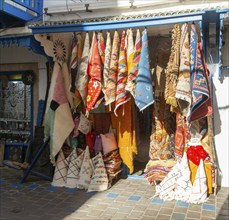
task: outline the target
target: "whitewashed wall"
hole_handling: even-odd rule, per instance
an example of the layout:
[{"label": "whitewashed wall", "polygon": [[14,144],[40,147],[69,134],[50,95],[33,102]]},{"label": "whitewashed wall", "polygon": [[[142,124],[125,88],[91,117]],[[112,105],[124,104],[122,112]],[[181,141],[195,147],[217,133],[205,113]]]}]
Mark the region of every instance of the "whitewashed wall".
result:
[{"label": "whitewashed wall", "polygon": [[214,114],[214,120],[215,138],[215,142],[216,150],[218,158],[219,167],[221,171],[222,176],[219,180],[219,185],[229,187],[229,137],[228,133],[229,129],[229,74],[226,75],[228,76],[223,76],[221,81],[218,78],[218,65],[214,65],[214,66],[209,68],[212,73],[214,73],[213,80],[213,88],[214,96],[213,94]]},{"label": "whitewashed wall", "polygon": [[39,99],[45,99],[46,87],[47,83],[46,64],[47,61],[45,57],[34,53],[33,51],[27,49],[27,48],[20,46],[12,45],[11,47],[7,48],[1,48],[0,46],[0,64],[4,64],[17,63],[17,64],[24,63],[37,63],[38,65],[39,79]]}]

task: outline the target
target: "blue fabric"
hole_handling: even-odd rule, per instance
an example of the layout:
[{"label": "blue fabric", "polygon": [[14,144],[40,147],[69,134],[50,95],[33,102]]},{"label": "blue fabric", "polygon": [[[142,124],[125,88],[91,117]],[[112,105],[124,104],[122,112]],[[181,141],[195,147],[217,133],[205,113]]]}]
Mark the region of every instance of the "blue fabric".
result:
[{"label": "blue fabric", "polygon": [[195,24],[191,24],[191,29],[190,52],[190,56],[191,78],[192,99],[192,103],[190,117],[187,119],[190,121],[198,120],[211,114],[211,108],[210,93],[208,84],[208,80],[206,70],[204,58],[202,52],[201,43],[198,43],[198,41],[196,29]]},{"label": "blue fabric", "polygon": [[142,47],[139,64],[139,69],[136,82],[135,101],[135,103],[139,109],[141,111],[148,107],[149,105],[153,104],[154,100],[153,95],[153,89],[149,61],[148,41],[147,31],[146,28],[143,32],[142,39]]}]

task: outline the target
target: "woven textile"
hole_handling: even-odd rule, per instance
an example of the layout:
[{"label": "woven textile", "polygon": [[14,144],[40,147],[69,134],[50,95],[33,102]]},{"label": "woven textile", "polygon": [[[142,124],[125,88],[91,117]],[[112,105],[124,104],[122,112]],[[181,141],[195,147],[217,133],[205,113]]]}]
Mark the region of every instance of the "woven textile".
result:
[{"label": "woven textile", "polygon": [[121,170],[121,166],[122,160],[119,153],[119,149],[114,149],[116,150],[111,151],[108,153],[103,155],[103,158],[106,170],[108,175],[109,181],[109,183],[111,183],[114,177],[115,178]]},{"label": "woven textile", "polygon": [[83,52],[82,55],[78,69],[75,84],[77,90],[78,90],[84,104],[84,106],[86,106],[87,88],[88,81],[88,77],[87,70],[88,66],[89,48],[90,47],[89,42],[89,35],[90,34],[86,33],[84,44]]},{"label": "woven textile", "polygon": [[105,97],[106,105],[108,105],[115,101],[116,89],[116,85],[118,70],[118,63],[119,47],[120,41],[119,36],[117,31],[115,31],[113,40],[111,56],[110,63],[108,79],[106,84]]},{"label": "woven textile", "polygon": [[103,157],[101,153],[98,153],[95,157],[91,159],[93,167],[93,173],[88,190],[88,192],[95,191],[103,191],[108,189],[108,177],[106,169],[103,161]]},{"label": "woven textile", "polygon": [[171,52],[169,60],[167,67],[166,74],[165,96],[166,103],[170,105],[171,106],[170,110],[173,112],[178,112],[178,106],[177,101],[175,97],[177,83],[179,67],[179,62],[180,54],[179,56],[180,50],[180,28],[178,24],[175,24],[173,29],[172,32],[172,45]]},{"label": "woven textile", "polygon": [[174,137],[175,133],[174,128],[175,124],[174,123],[174,117],[173,113],[170,112],[170,107],[169,105],[165,103],[164,95],[165,83],[165,73],[163,69],[161,67],[157,66],[156,68],[156,72],[155,77],[156,77],[155,84],[155,95],[154,110],[152,113],[152,133],[150,137],[150,148],[149,155],[151,160],[166,159],[174,159]]},{"label": "woven textile", "polygon": [[[206,175],[207,181],[208,193],[211,194],[213,193],[213,191],[212,187],[214,182],[214,178],[213,174],[214,168],[211,163],[208,163],[204,162],[204,167]],[[189,165],[191,173],[191,180],[192,184],[194,183],[198,167],[198,166],[194,164],[190,161],[189,160]]]},{"label": "woven textile", "polygon": [[156,191],[155,196],[159,196],[161,199],[169,201],[173,200],[175,198],[175,194],[174,190],[176,185],[176,181],[179,175],[179,163],[177,163],[172,169],[161,182],[160,184],[156,186]]},{"label": "woven textile", "polygon": [[195,178],[193,185],[192,190],[190,197],[190,202],[195,204],[204,203],[206,201],[207,197],[207,181],[205,172],[204,167],[203,161],[201,158],[200,164],[197,170]]},{"label": "woven textile", "polygon": [[83,39],[81,33],[78,33],[77,36],[77,56],[78,64],[80,61],[82,56],[83,50]]},{"label": "woven textile", "polygon": [[176,181],[175,192],[175,200],[177,200],[185,202],[189,202],[189,198],[191,193],[192,187],[191,181],[190,178],[191,173],[189,167],[186,151],[184,154],[180,162],[179,163],[179,176]]},{"label": "woven textile", "polygon": [[158,99],[156,99],[155,106],[155,111],[153,112],[152,133],[150,137],[150,148],[149,155],[151,159],[151,160],[155,160],[160,159],[162,160],[167,159],[165,160],[172,159],[172,161],[175,157],[174,152],[174,141],[173,121],[173,117],[170,112],[169,107],[165,102],[163,95],[162,97],[158,97]]},{"label": "woven textile", "polygon": [[190,58],[191,66],[191,78],[192,100],[192,104],[189,119],[190,122],[196,120],[198,120],[204,117],[208,116],[212,114],[212,105],[210,97],[210,91],[208,79],[208,69],[207,69],[203,54],[202,49],[201,43],[198,43],[198,39],[195,24],[191,24],[191,39],[190,48],[191,60]]},{"label": "woven textile", "polygon": [[73,150],[69,156],[68,167],[68,169],[66,177],[66,187],[71,188],[75,188],[77,187],[77,183],[79,176],[80,169],[83,161],[84,156],[84,152],[82,153],[78,156],[77,154],[77,150],[75,149],[73,149]]},{"label": "woven textile", "polygon": [[128,74],[131,68],[129,67],[133,64],[132,63],[134,52],[134,44],[133,33],[132,29],[128,29],[126,33],[126,43],[127,47],[126,45],[127,50],[126,48],[127,59],[128,69]]},{"label": "woven textile", "polygon": [[66,185],[66,181],[68,169],[69,157],[66,159],[62,150],[61,150],[58,156],[56,163],[53,179],[51,184],[53,185],[51,186],[64,187]]},{"label": "woven textile", "polygon": [[107,32],[106,42],[105,55],[104,61],[103,78],[103,90],[105,98],[105,101],[109,100],[108,99],[108,97],[106,95],[106,90],[109,77],[109,71],[111,55],[111,41],[110,32]]},{"label": "woven textile", "polygon": [[175,155],[176,159],[182,158],[184,151],[185,146],[186,146],[190,139],[190,135],[188,130],[187,121],[186,123],[186,118],[179,113],[177,113],[176,116],[176,126],[175,143]]},{"label": "woven textile", "polygon": [[74,128],[74,122],[72,116],[71,110],[68,101],[63,77],[62,68],[56,68],[58,64],[55,64],[55,66],[52,77],[49,94],[48,101],[50,104],[50,106],[47,106],[46,116],[45,114],[44,133],[46,138],[50,137],[50,158],[52,163],[55,163],[55,157],[58,153],[63,145],[65,141],[70,134]]},{"label": "woven textile", "polygon": [[146,28],[143,32],[142,37],[142,47],[139,64],[139,69],[136,83],[135,102],[135,103],[141,112],[142,111],[154,102],[153,93],[153,89],[149,61],[148,41],[147,29]]},{"label": "woven textile", "polygon": [[119,152],[124,164],[129,168],[129,174],[133,173],[134,169],[133,159],[134,159],[135,154],[137,154],[136,140],[136,134],[135,130],[133,112],[134,112],[134,108],[131,101],[127,102],[123,105],[126,113],[123,116],[122,111],[124,111],[120,108],[118,109],[118,113],[119,117],[117,117],[113,114],[111,115],[112,117],[112,127],[116,129],[117,133],[117,143],[119,148]]},{"label": "woven textile", "polygon": [[75,84],[77,72],[78,66],[79,65],[82,54],[82,47],[83,45],[82,38],[81,34],[78,33],[77,36],[74,32],[72,36],[71,49],[71,53],[69,66],[71,78],[70,76],[70,90],[72,94],[74,106],[76,107],[80,104],[81,100],[80,94],[79,93],[76,89]]},{"label": "woven textile", "polygon": [[77,42],[76,35],[74,32],[72,35],[71,50],[70,64],[69,64],[70,66],[71,82],[70,90],[74,95],[75,91],[75,82],[77,70],[78,61],[77,56]]},{"label": "woven textile", "polygon": [[129,67],[129,72],[127,82],[125,89],[130,92],[133,97],[135,97],[136,77],[137,78],[138,71],[138,67],[140,59],[141,49],[142,45],[140,32],[138,28],[137,31],[135,44],[135,48],[133,56],[132,62]]},{"label": "woven textile", "polygon": [[192,187],[190,179],[190,172],[186,153],[185,152],[181,160],[178,160],[176,164],[163,180],[160,184],[156,186],[156,191],[155,196],[159,196],[161,199],[170,201],[174,199],[186,202],[189,202],[190,197],[192,189]]},{"label": "woven textile", "polygon": [[94,153],[97,154],[98,154],[98,153],[103,151],[102,146],[102,141],[100,135],[97,135],[95,140],[94,149]]},{"label": "woven textile", "polygon": [[80,119],[77,115],[74,119],[74,124],[75,124],[72,136],[74,137],[72,138],[76,138],[79,134],[78,126],[79,126]]},{"label": "woven textile", "polygon": [[88,67],[88,74],[90,77],[88,84],[87,104],[86,109],[87,114],[89,114],[89,111],[93,108],[97,101],[99,96],[100,95],[102,90],[101,77],[101,61],[98,48],[98,44],[95,32],[93,33],[93,37],[90,55]]},{"label": "woven textile", "polygon": [[83,162],[82,163],[78,177],[77,184],[77,188],[84,189],[86,189],[87,190],[89,186],[93,172],[93,167],[91,163],[89,150],[88,146],[87,146],[84,152]]},{"label": "woven textile", "polygon": [[189,41],[188,28],[188,24],[186,23],[182,25],[181,30],[180,52],[180,63],[178,80],[176,88],[176,96],[179,107],[181,112],[183,116],[187,116],[190,110],[191,102],[191,94],[190,73],[190,48]]},{"label": "woven textile", "polygon": [[101,59],[102,64],[104,64],[105,58],[105,49],[106,47],[104,38],[102,32],[100,32],[97,34],[98,42],[98,46],[99,52]]},{"label": "woven textile", "polygon": [[79,123],[78,128],[79,131],[86,135],[86,134],[90,132],[92,128],[92,121],[90,121],[81,111],[80,115],[80,119]]},{"label": "woven textile", "polygon": [[126,49],[125,40],[125,31],[122,32],[122,33],[120,49],[119,53],[118,74],[116,88],[116,97],[114,113],[117,117],[117,109],[125,103],[130,100],[130,98],[129,94],[125,89],[126,84],[127,80],[127,73],[128,75],[127,63]]},{"label": "woven textile", "polygon": [[202,158],[198,168],[193,185],[191,184],[190,177],[191,172],[190,171],[186,153],[185,152],[181,160],[179,160],[176,164],[163,180],[160,184],[156,186],[156,192],[154,196],[154,197],[159,196],[161,199],[170,201],[174,199],[185,202],[197,204],[205,202],[207,198],[207,192],[206,175],[204,169],[203,162]]},{"label": "woven textile", "polygon": [[147,164],[145,169],[144,172],[144,177],[148,180],[150,184],[155,185],[156,185],[156,181],[162,181],[172,169],[176,163],[174,160],[150,160]]}]

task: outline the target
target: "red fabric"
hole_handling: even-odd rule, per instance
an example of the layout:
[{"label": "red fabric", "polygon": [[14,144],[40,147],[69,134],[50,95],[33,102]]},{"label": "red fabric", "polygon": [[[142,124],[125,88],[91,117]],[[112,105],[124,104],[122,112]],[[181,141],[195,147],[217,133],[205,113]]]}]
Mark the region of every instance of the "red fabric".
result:
[{"label": "red fabric", "polygon": [[90,153],[92,153],[94,149],[94,146],[96,137],[96,133],[97,132],[93,131],[86,134],[86,143],[89,148]]},{"label": "red fabric", "polygon": [[204,149],[203,146],[199,145],[197,146],[190,146],[187,151],[187,155],[188,159],[194,163],[194,164],[198,166],[200,164],[200,160],[203,159],[204,161],[207,155],[207,153]]},{"label": "red fabric", "polygon": [[92,109],[96,102],[102,90],[101,79],[101,61],[98,48],[98,44],[95,33],[93,33],[93,40],[91,48],[91,53],[88,66],[88,74],[90,77],[90,79],[88,83],[88,89],[87,102],[86,111],[88,112]]}]

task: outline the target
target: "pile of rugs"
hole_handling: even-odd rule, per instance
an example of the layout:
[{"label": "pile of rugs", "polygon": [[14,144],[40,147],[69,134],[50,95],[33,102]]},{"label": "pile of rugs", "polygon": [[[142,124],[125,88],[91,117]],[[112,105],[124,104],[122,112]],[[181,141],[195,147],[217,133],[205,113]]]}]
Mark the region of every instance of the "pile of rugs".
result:
[{"label": "pile of rugs", "polygon": [[112,181],[121,171],[121,165],[122,161],[117,146],[112,147],[116,149],[109,150],[105,155],[100,150],[95,156],[91,158],[90,153],[88,145],[84,151],[80,148],[63,147],[58,155],[56,163],[54,175],[52,183],[53,186],[63,187],[84,189],[88,191],[103,191],[108,189],[111,185]]},{"label": "pile of rugs", "polygon": [[181,160],[178,160],[176,164],[164,179],[160,183],[160,184],[156,186],[156,192],[154,197],[159,196],[161,199],[169,201],[173,200],[173,199],[185,202],[197,204],[205,202],[207,198],[207,181],[205,172],[204,167],[203,159],[200,159],[197,172],[196,173],[194,183],[192,184],[190,179],[191,173],[188,162],[186,151]]}]

